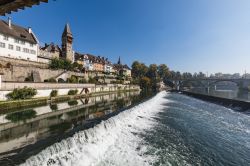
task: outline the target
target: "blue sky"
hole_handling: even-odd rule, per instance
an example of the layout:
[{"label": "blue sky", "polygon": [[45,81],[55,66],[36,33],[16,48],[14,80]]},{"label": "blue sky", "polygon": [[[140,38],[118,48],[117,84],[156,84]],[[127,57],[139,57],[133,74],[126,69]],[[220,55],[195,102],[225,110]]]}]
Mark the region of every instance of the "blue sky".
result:
[{"label": "blue sky", "polygon": [[10,15],[14,23],[24,26],[31,26],[41,43],[52,42],[59,44],[61,43],[61,35],[66,21],[70,24],[74,37],[74,50],[84,53],[90,53],[107,57],[115,63],[120,55],[123,62],[130,64],[135,60],[143,61],[147,64],[154,63],[160,64],[165,63],[173,70],[178,70],[182,72],[205,72],[212,73],[216,72],[233,73],[237,72],[242,73],[246,70],[250,72],[250,0],[60,0],[54,1],[50,0],[49,4],[43,4]]}]

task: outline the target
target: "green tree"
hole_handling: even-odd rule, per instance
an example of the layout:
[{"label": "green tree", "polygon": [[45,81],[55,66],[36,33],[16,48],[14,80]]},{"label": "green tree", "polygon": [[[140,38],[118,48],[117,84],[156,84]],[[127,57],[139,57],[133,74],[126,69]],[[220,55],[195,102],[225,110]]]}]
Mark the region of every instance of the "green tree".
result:
[{"label": "green tree", "polygon": [[168,66],[164,64],[160,64],[158,67],[158,73],[161,79],[163,79],[170,76],[170,72],[168,67],[166,67]]},{"label": "green tree", "polygon": [[192,74],[187,72],[185,72],[182,74],[182,78],[185,79],[191,79],[192,78]]},{"label": "green tree", "polygon": [[158,66],[155,64],[151,64],[149,67],[147,74],[147,76],[151,79],[156,79],[158,76]]},{"label": "green tree", "polygon": [[146,77],[142,77],[140,80],[140,87],[144,90],[149,90],[151,87],[151,82],[150,78],[149,78],[145,76]]},{"label": "green tree", "polygon": [[132,74],[132,77],[135,79],[139,79],[144,76],[145,76],[148,71],[148,67],[143,63],[137,62],[139,61],[134,61],[132,65],[132,72],[131,70]]}]

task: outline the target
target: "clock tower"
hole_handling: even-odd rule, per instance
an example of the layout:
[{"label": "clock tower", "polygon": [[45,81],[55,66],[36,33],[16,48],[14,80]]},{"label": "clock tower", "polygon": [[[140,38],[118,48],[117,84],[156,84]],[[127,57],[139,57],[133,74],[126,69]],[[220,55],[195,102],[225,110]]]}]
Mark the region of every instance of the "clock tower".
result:
[{"label": "clock tower", "polygon": [[73,36],[71,32],[69,24],[66,24],[62,35],[62,57],[72,62],[74,61],[74,54],[72,45],[73,43]]}]

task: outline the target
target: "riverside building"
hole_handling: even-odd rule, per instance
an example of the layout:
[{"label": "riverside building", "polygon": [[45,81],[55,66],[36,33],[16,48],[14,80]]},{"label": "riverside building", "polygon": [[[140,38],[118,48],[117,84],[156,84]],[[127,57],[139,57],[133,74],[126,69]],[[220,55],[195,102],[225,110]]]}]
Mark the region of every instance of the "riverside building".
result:
[{"label": "riverside building", "polygon": [[37,61],[37,57],[39,49],[39,43],[34,33],[33,33],[31,28],[26,28],[13,24],[12,23],[10,18],[6,21],[0,20],[0,56],[9,58],[20,59],[31,61]]}]

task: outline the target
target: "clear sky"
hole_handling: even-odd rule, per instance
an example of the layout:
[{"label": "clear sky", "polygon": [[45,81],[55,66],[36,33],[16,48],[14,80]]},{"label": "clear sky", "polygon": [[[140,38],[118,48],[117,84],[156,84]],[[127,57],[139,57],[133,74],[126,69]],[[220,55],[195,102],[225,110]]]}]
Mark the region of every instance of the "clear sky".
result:
[{"label": "clear sky", "polygon": [[84,53],[90,53],[107,57],[115,63],[120,55],[123,62],[130,65],[135,59],[147,63],[165,63],[173,70],[178,70],[182,72],[197,72],[199,71],[212,73],[216,72],[233,73],[237,72],[242,73],[246,70],[250,72],[250,0],[59,0],[55,1],[51,0],[48,4],[43,4],[10,15],[14,23],[24,26],[31,26],[41,43],[52,42],[59,44],[61,43],[61,35],[66,21],[70,24],[74,37],[74,50]]}]

